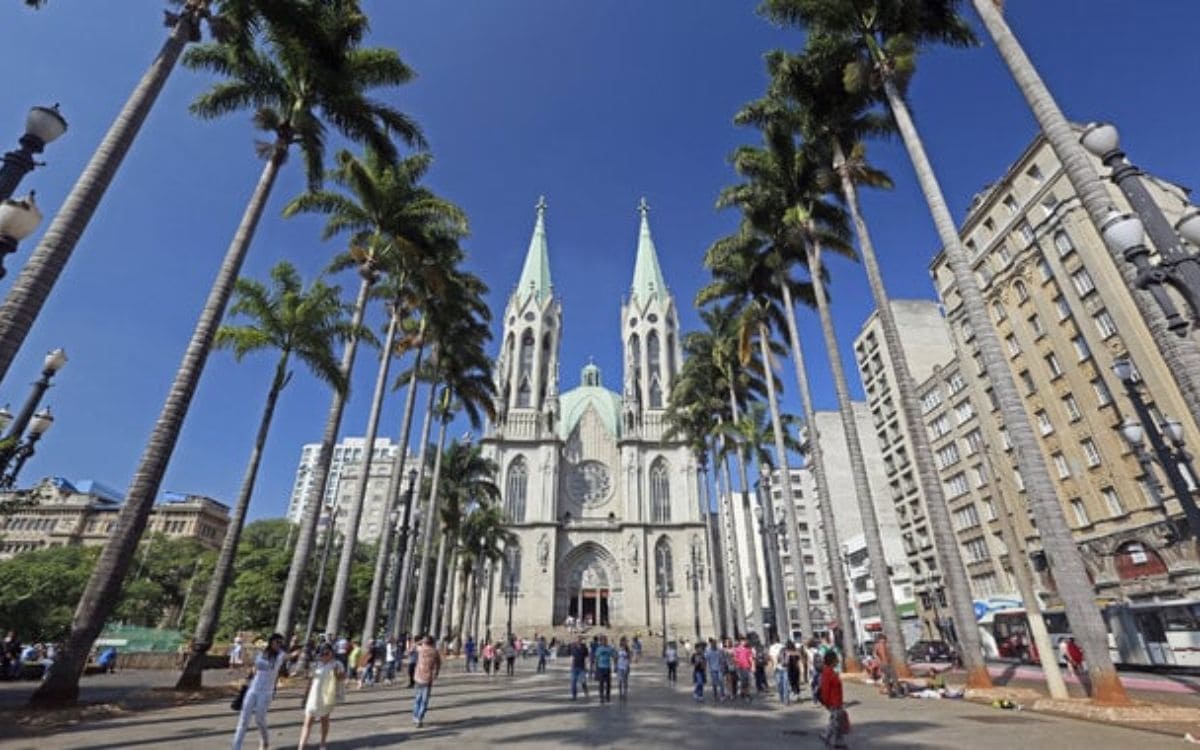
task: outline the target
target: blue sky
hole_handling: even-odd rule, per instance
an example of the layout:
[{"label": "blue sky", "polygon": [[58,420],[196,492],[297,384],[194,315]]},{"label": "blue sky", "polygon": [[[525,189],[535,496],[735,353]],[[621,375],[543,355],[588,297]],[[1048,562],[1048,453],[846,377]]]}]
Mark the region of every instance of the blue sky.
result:
[{"label": "blue sky", "polygon": [[[690,299],[705,280],[699,259],[708,244],[734,227],[737,217],[712,208],[719,189],[733,180],[727,154],[756,135],[731,124],[732,113],[764,90],[763,52],[802,44],[799,32],[774,28],[755,15],[753,1],[633,2],[365,0],[376,45],[396,47],[420,77],[389,98],[423,124],[436,160],[428,184],[465,208],[471,218],[470,265],[491,285],[494,307],[500,308],[520,271],[538,196],[545,193],[553,278],[564,305],[563,386],[571,388],[588,356],[594,356],[611,388],[620,383],[619,304],[632,276],[639,196],[646,196],[665,278],[680,303],[685,329],[697,325]],[[181,67],[174,73],[0,391],[0,402],[21,403],[47,349],[62,345],[72,359],[47,398],[58,420],[25,470],[26,481],[49,474],[96,479],[122,489],[129,481],[212,278],[260,169],[248,114],[204,123],[187,114],[187,104],[210,81]],[[1144,3],[1009,0],[1010,21],[1070,118],[1115,120],[1135,162],[1187,187],[1200,183],[1192,88],[1200,73],[1193,32],[1200,20],[1200,5],[1179,0]],[[55,0],[35,13],[14,0],[0,5],[0,61],[7,72],[0,112],[0,150],[15,147],[26,107],[59,101],[71,129],[43,155],[48,165],[25,178],[21,192],[34,187],[47,217],[51,217],[164,37],[160,0],[125,0],[120,4]],[[993,49],[934,51],[922,57],[911,95],[915,115],[955,215],[961,216],[974,193],[1003,173],[1034,134],[1034,123]],[[203,493],[231,502],[238,487],[274,361],[267,355],[238,364],[225,352],[212,356],[162,488]],[[877,142],[869,154],[896,179],[895,191],[866,196],[864,206],[894,297],[932,297],[927,267],[938,242],[900,145]],[[329,396],[309,375],[298,373],[279,406],[250,516],[282,515],[302,443],[319,441]],[[259,278],[286,257],[311,278],[339,246],[318,241],[318,219],[280,219],[281,206],[302,189],[299,164],[285,168],[244,270]],[[853,373],[849,345],[872,306],[860,267],[833,261],[834,310],[847,364]],[[343,434],[362,434],[377,360],[360,355]],[[801,313],[819,409],[835,407],[814,314]],[[381,422],[386,435],[397,432],[400,398],[393,397]],[[34,246],[37,234],[5,261],[12,274]]]}]

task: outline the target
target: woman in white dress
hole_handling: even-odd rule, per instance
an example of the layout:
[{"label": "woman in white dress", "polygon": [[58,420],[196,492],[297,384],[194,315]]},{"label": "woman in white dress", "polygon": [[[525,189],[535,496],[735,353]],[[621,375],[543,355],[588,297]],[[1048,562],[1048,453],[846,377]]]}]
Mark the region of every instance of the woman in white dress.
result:
[{"label": "woman in white dress", "polygon": [[332,645],[322,644],[318,654],[318,663],[314,670],[305,705],[305,716],[298,746],[298,750],[304,750],[315,718],[320,720],[320,749],[325,750],[330,724],[330,715],[341,697],[342,683],[345,677],[345,669],[339,661],[334,658]]}]

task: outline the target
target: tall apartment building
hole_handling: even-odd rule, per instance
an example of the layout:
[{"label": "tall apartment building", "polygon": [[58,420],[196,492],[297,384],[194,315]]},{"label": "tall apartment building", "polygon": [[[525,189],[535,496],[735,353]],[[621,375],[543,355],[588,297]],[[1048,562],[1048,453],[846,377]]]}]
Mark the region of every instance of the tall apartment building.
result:
[{"label": "tall apartment building", "polygon": [[[733,546],[736,550],[742,585],[740,600],[747,606],[747,622],[756,622],[763,607],[769,607],[770,597],[767,586],[768,576],[763,548],[762,531],[762,522],[756,517],[747,518],[743,504],[746,493],[736,492],[731,495],[731,517],[734,530]],[[751,568],[756,572],[759,580],[760,600],[757,605],[753,602],[749,576]],[[753,548],[748,547],[745,529],[748,523],[753,534]],[[758,506],[758,498],[752,493],[749,498],[752,515]],[[761,632],[761,627],[754,627],[755,630]]]},{"label": "tall apartment building", "polygon": [[[1186,445],[1200,446],[1200,429],[1190,418],[1181,396],[1112,259],[1049,146],[1040,134],[999,181],[976,198],[960,231],[1029,416],[1037,433],[1067,521],[1074,531],[1099,597],[1134,601],[1200,595],[1200,568],[1195,543],[1186,532],[1178,494],[1197,491],[1193,472],[1185,468],[1174,483],[1163,467],[1175,459],[1132,450],[1118,429],[1125,419],[1138,420],[1146,432],[1157,434],[1167,417],[1178,419]],[[1013,508],[1025,508],[1023,485],[1005,438],[970,328],[944,255],[939,253],[930,267],[957,348],[959,373],[979,412],[989,414],[1000,445],[983,436],[1001,494]],[[1153,178],[1144,181],[1170,222],[1176,221],[1187,205],[1185,190]],[[1031,521],[1021,512],[1020,527],[1047,588],[1054,588]],[[1130,361],[1135,378],[1128,385],[1114,374],[1114,362]],[[1129,206],[1115,186],[1105,183],[1114,207],[1128,212]],[[959,475],[956,464],[941,470],[947,483]]]},{"label": "tall apartment building", "polygon": [[[910,434],[914,426],[909,425],[901,408],[894,363],[885,346],[877,313],[871,313],[854,343],[855,356],[867,401],[871,422],[869,433],[876,435],[886,486],[880,494],[890,499],[897,525],[898,535],[914,586],[927,595],[917,599],[919,617],[924,623],[922,630],[928,635],[936,633],[939,616],[933,609],[937,599],[929,597],[929,589],[941,576],[927,513],[927,499],[919,481]],[[955,359],[954,346],[939,304],[928,300],[892,300],[892,312],[901,331],[905,362],[915,382],[927,381]],[[859,431],[868,432],[864,425]]]}]

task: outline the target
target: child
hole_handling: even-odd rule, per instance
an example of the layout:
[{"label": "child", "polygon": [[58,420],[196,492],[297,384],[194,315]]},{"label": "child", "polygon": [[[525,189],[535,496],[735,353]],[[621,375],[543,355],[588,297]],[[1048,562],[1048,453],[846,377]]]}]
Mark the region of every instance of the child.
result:
[{"label": "child", "polygon": [[829,650],[823,658],[824,666],[820,676],[819,701],[829,710],[829,722],[821,737],[827,747],[842,748],[846,747],[845,735],[849,732],[849,719],[844,707],[842,683],[836,669],[838,658],[836,651]]}]

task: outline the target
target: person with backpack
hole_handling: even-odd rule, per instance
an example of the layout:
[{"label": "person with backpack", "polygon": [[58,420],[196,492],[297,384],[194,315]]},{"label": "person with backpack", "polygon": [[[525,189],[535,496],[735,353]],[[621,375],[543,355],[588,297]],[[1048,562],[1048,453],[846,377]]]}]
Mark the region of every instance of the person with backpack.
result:
[{"label": "person with backpack", "polygon": [[844,704],[842,683],[836,669],[838,658],[836,651],[830,650],[824,654],[819,688],[818,701],[829,711],[829,719],[826,729],[819,735],[828,748],[846,748],[845,736],[849,731],[849,719]]}]

